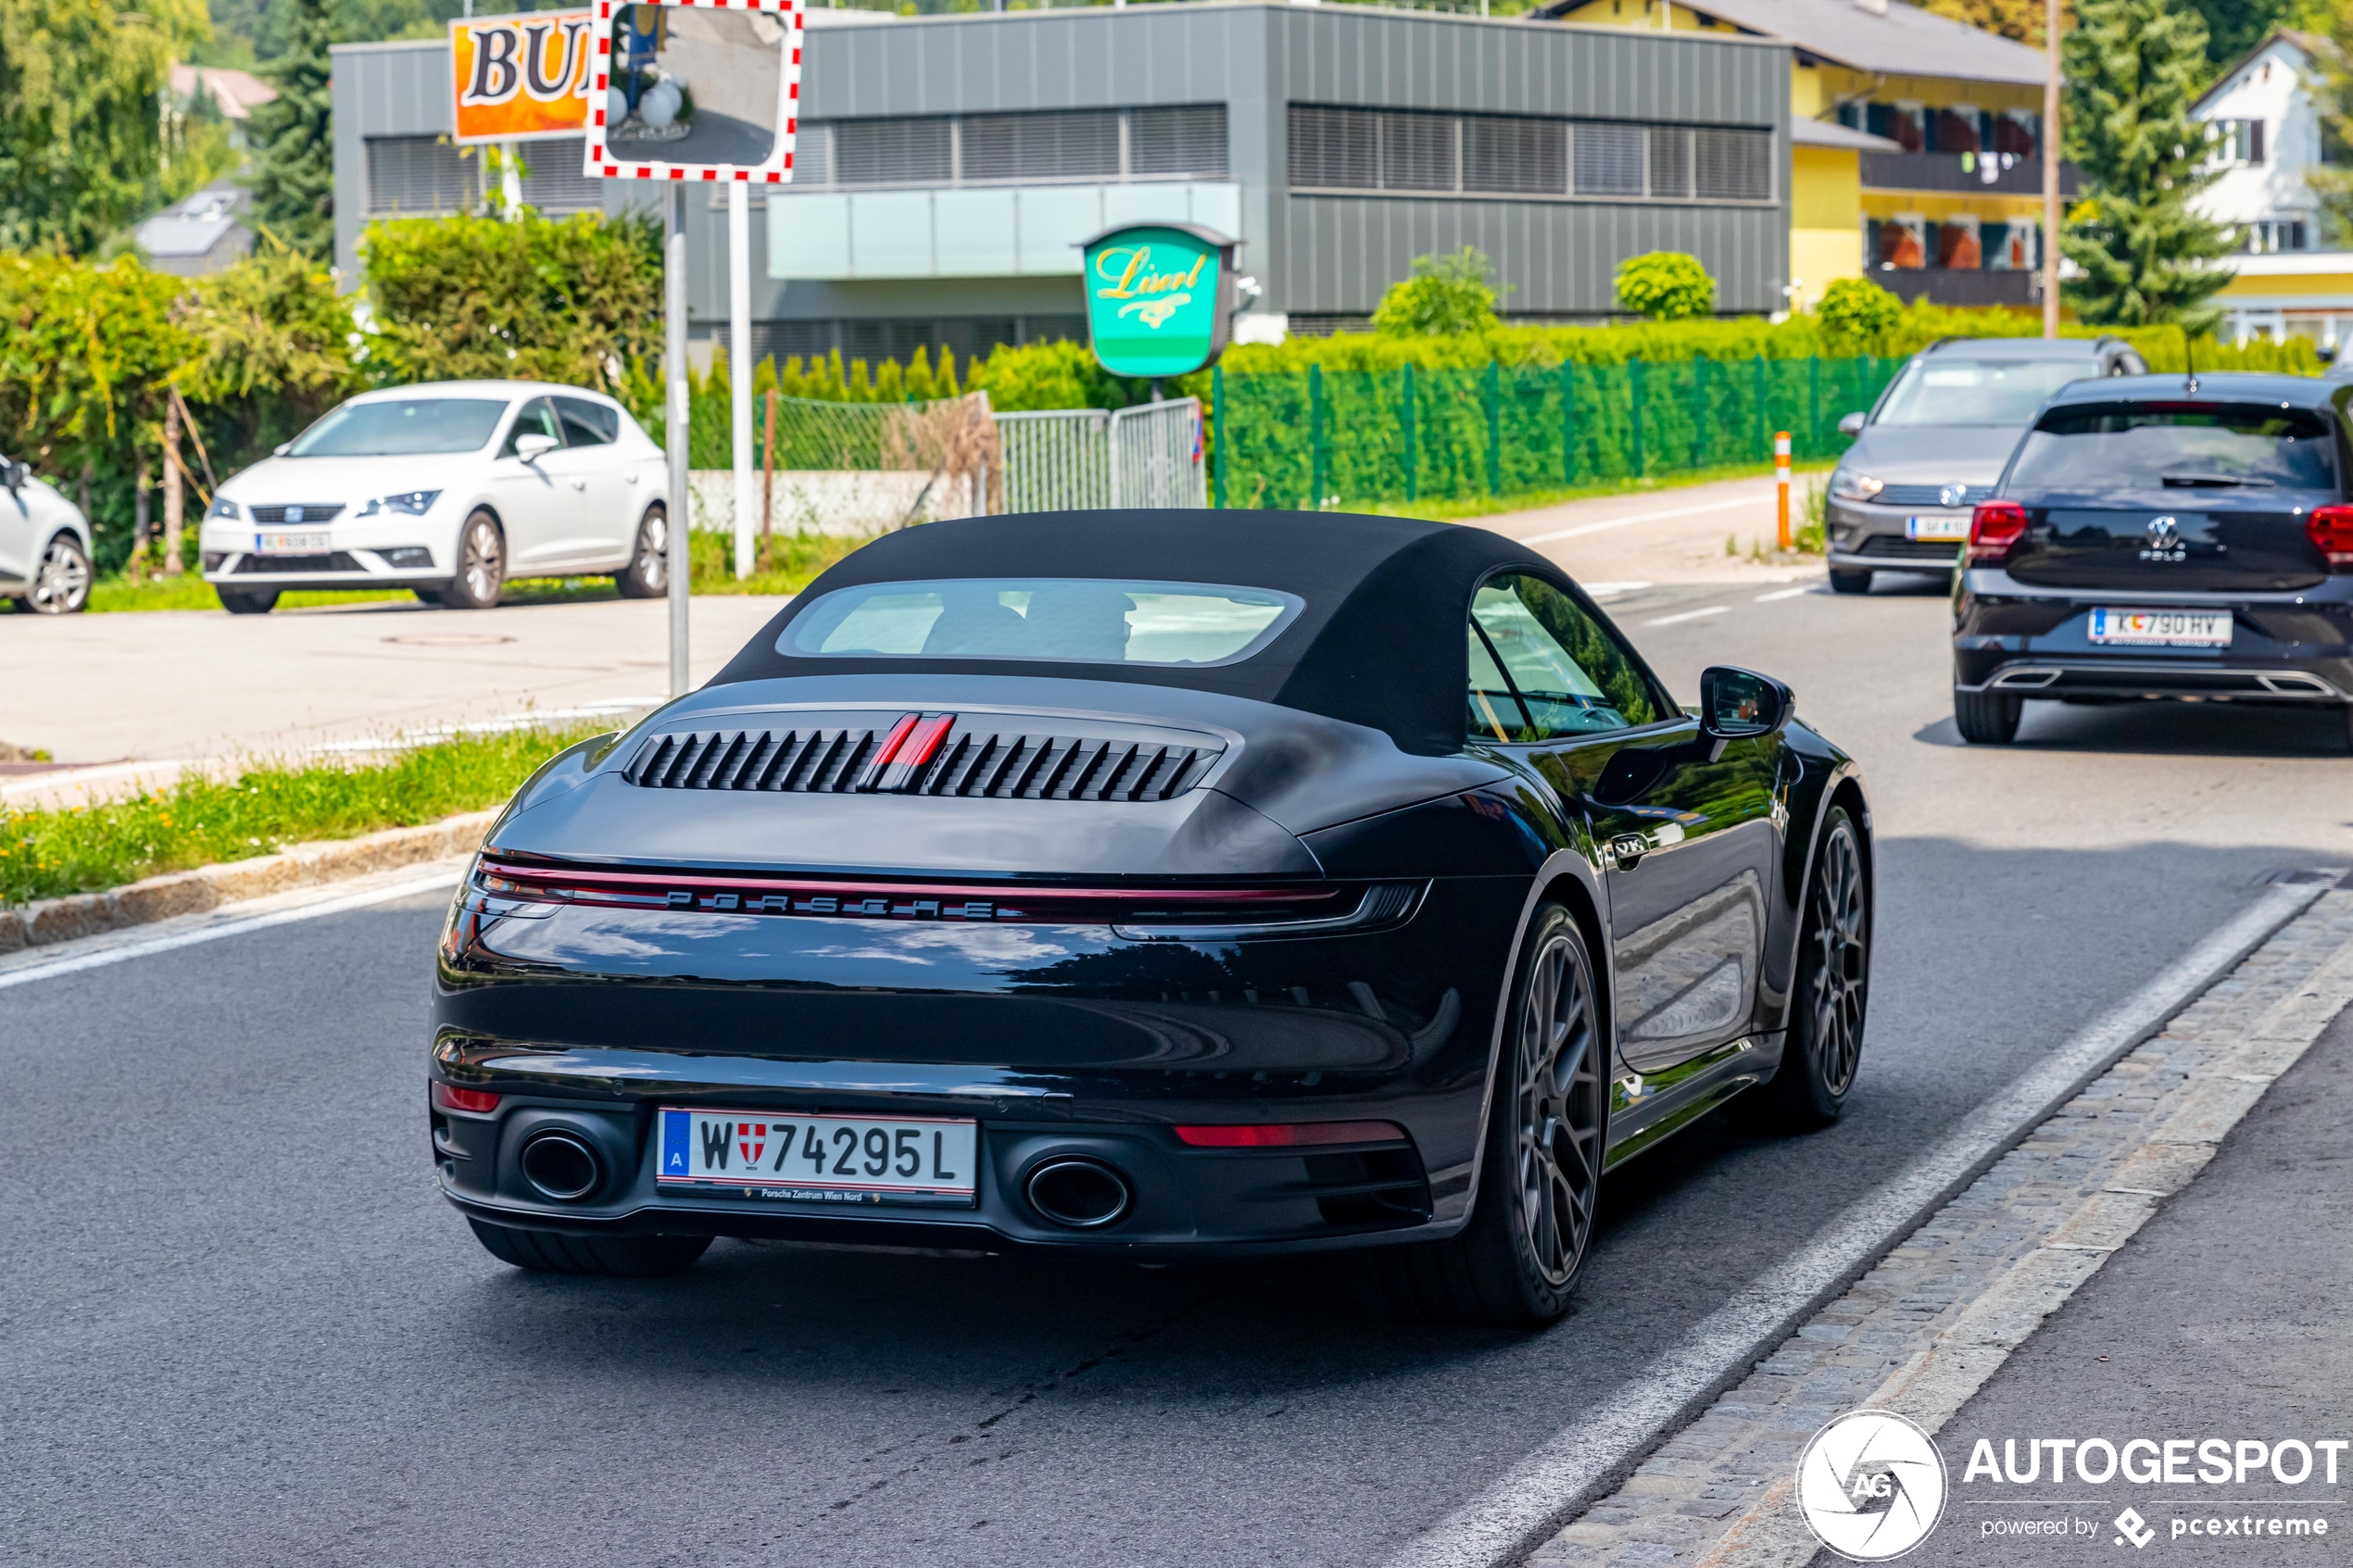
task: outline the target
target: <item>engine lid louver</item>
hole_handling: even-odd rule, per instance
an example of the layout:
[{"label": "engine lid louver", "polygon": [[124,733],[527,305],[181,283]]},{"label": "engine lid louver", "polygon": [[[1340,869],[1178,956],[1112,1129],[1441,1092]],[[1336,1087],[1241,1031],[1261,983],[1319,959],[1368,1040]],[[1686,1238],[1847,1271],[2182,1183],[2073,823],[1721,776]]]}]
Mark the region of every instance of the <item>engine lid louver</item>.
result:
[{"label": "engine lid louver", "polygon": [[1102,731],[1091,735],[1013,733],[983,719],[967,725],[952,714],[908,713],[892,722],[681,732],[649,737],[622,771],[626,781],[640,787],[795,793],[884,793],[977,798],[1136,801],[1164,801],[1195,785],[1224,750],[1206,737]]}]

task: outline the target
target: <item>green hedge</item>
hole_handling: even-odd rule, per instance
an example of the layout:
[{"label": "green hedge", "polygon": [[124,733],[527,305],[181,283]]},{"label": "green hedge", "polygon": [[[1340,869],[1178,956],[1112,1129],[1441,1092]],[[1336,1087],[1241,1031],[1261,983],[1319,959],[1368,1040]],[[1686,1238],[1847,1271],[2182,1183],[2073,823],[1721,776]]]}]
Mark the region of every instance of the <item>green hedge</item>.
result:
[{"label": "green hedge", "polygon": [[1512,368],[1491,361],[1482,369],[1428,369],[1409,365],[1390,370],[1216,372],[1214,382],[1213,503],[1238,508],[1313,508],[1324,505],[1466,499],[1770,461],[1775,433],[1788,431],[1799,460],[1832,458],[1847,445],[1835,427],[1842,415],[1869,407],[1903,361],[1877,357],[1778,358],[1757,358]]}]

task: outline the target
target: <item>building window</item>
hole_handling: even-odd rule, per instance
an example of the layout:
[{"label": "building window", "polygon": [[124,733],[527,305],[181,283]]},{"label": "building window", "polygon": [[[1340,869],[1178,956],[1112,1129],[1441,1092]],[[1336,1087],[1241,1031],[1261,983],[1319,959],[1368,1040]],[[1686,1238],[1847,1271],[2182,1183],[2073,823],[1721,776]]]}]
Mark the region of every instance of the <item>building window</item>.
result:
[{"label": "building window", "polygon": [[2239,236],[2241,247],[2248,254],[2266,254],[2301,251],[2307,248],[2308,224],[2303,220],[2267,220],[2243,225]]},{"label": "building window", "polygon": [[1772,136],[1761,130],[1390,111],[1292,105],[1289,116],[1290,182],[1292,188],[1726,201],[1771,200]]},{"label": "building window", "polygon": [[439,135],[370,137],[365,142],[369,216],[449,214],[468,210],[477,204],[480,193],[476,170],[457,147]]},{"label": "building window", "polygon": [[2216,162],[2228,165],[2260,166],[2266,162],[2266,122],[2259,119],[2221,119],[2209,122],[2209,137],[2214,144]]},{"label": "building window", "polygon": [[522,151],[526,171],[522,182],[522,196],[525,204],[545,213],[568,213],[602,210],[605,181],[584,172],[585,146],[582,137],[529,144]]},{"label": "building window", "polygon": [[1226,107],[1222,104],[1123,110],[1060,111],[810,121],[799,127],[793,182],[796,186],[974,185],[1224,176],[1228,167]]}]

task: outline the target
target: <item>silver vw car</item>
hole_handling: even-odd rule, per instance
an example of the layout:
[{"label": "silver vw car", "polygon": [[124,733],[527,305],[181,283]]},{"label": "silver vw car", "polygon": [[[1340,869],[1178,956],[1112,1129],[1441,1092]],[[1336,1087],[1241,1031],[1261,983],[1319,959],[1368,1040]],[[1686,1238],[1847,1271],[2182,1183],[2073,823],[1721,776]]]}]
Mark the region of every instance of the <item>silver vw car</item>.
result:
[{"label": "silver vw car", "polygon": [[2143,358],[2120,339],[1943,339],[1911,358],[1868,413],[1849,413],[1838,428],[1856,439],[1832,473],[1827,508],[1829,578],[1834,592],[1867,594],[1878,570],[1948,575],[1968,536],[1972,507],[1993,495],[1995,482],[2033,416],[2051,394],[2072,381],[2146,372]]}]

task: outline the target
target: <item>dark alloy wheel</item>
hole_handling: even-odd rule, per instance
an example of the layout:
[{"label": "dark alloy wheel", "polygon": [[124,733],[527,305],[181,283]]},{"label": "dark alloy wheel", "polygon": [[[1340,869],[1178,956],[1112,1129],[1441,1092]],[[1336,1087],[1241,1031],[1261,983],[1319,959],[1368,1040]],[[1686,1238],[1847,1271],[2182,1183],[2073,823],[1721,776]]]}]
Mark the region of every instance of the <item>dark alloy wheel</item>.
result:
[{"label": "dark alloy wheel", "polygon": [[1780,1068],[1769,1082],[1751,1095],[1750,1120],[1765,1131],[1804,1132],[1836,1122],[1858,1069],[1867,1015],[1871,922],[1869,881],[1856,828],[1844,807],[1831,807],[1824,823],[1800,936],[1790,1021]]},{"label": "dark alloy wheel", "polygon": [[629,567],[614,579],[619,594],[625,598],[650,598],[663,596],[668,587],[668,532],[665,508],[659,505],[649,508],[641,521]]},{"label": "dark alloy wheel", "polygon": [[496,519],[485,509],[471,514],[460,533],[458,554],[458,575],[440,590],[442,605],[455,608],[487,608],[497,605],[504,579],[504,541]]},{"label": "dark alloy wheel", "polygon": [[1571,913],[1559,904],[1546,904],[1536,912],[1519,965],[1510,1022],[1493,1090],[1473,1217],[1464,1233],[1446,1242],[1386,1250],[1372,1259],[1392,1304],[1418,1317],[1512,1326],[1542,1326],[1567,1312],[1571,1288],[1592,1238],[1604,1145],[1608,1047],[1585,942]]},{"label": "dark alloy wheel", "polygon": [[1964,740],[1973,745],[2007,745],[2014,739],[2021,719],[2023,698],[2014,694],[1964,691],[1957,688],[1954,693],[1955,723]]},{"label": "dark alloy wheel", "polygon": [[470,1218],[468,1223],[485,1249],[503,1261],[532,1272],[647,1278],[675,1274],[691,1266],[710,1246],[711,1237],[673,1236],[590,1236],[498,1225]]},{"label": "dark alloy wheel", "polygon": [[1832,592],[1843,595],[1865,595],[1870,591],[1875,574],[1871,570],[1852,570],[1832,568],[1827,572]]}]

